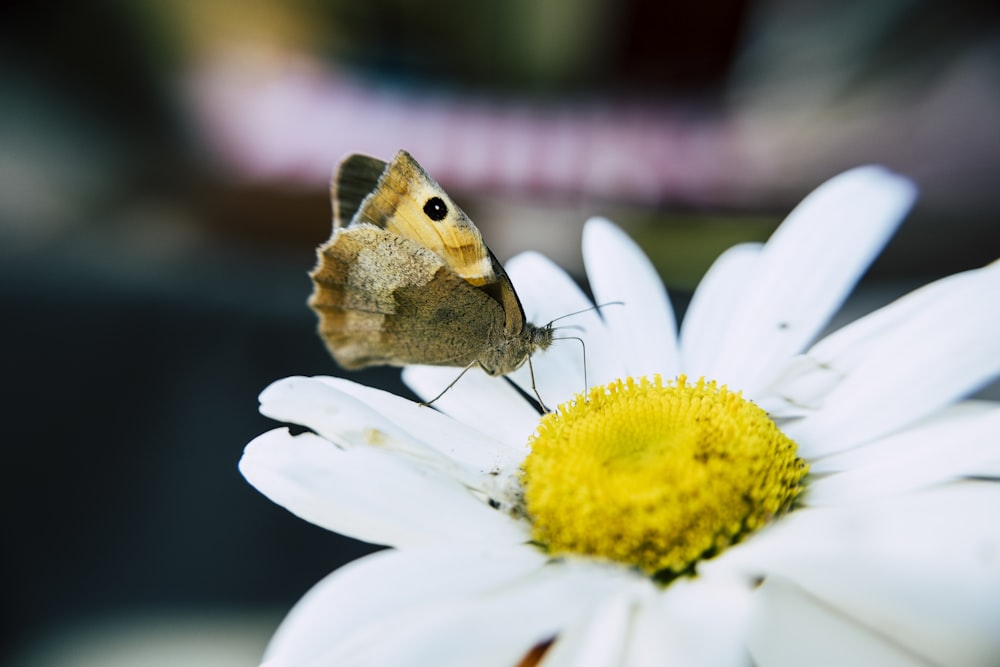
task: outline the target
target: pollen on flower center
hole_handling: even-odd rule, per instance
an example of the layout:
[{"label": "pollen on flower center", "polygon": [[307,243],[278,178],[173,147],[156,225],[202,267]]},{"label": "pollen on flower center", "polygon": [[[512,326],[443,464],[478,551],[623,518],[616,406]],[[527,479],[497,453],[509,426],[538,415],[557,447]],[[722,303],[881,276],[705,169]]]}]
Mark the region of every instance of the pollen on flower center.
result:
[{"label": "pollen on flower center", "polygon": [[799,493],[807,467],[797,456],[797,445],[783,434],[763,410],[724,387],[701,379],[690,385],[684,376],[665,386],[658,375],[652,380],[630,378],[592,389],[584,401],[582,395],[542,418],[521,472],[527,513],[533,523],[533,539],[554,554],[574,553],[612,559],[665,579],[690,571],[698,560],[716,554],[787,510]]}]

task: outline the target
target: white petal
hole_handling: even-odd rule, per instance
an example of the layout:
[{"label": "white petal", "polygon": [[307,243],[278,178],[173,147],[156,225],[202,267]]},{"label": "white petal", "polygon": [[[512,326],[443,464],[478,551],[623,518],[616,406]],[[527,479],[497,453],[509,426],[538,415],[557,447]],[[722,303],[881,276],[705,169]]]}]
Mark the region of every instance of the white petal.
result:
[{"label": "white petal", "polygon": [[[539,413],[506,379],[489,377],[479,369],[470,369],[455,385],[434,401],[433,408],[505,444],[521,456],[527,452],[527,439],[538,425]],[[404,369],[402,377],[407,386],[424,400],[433,400],[456,377],[458,370],[451,368],[424,366],[411,366]]]},{"label": "white petal", "polygon": [[[611,337],[603,321],[588,298],[564,271],[543,256],[536,253],[524,253],[511,259],[506,266],[512,281],[516,286],[528,319],[538,324],[576,313],[559,321],[556,337],[572,337],[582,339],[586,346],[586,355],[577,341],[570,339],[558,340],[547,350],[532,356],[536,386],[541,397],[550,409],[585,390],[584,373],[584,360],[587,373],[587,385],[594,386],[609,382],[623,375],[624,367],[615,357]],[[533,395],[529,369],[526,365],[509,375],[527,394]]]},{"label": "white petal", "polygon": [[281,664],[302,665],[331,650],[371,625],[408,610],[503,588],[542,568],[547,559],[533,548],[493,549],[481,553],[448,547],[443,549],[425,549],[387,550],[355,561],[339,569],[315,585],[295,606],[284,620],[268,646],[267,659]]},{"label": "white petal", "polygon": [[339,390],[317,378],[294,376],[276,381],[263,390],[259,396],[261,413],[276,420],[306,426],[330,441],[344,448],[370,443],[376,437],[380,440],[392,440],[394,445],[403,448],[414,443],[407,433],[401,430],[386,417],[358,399]]},{"label": "white petal", "polygon": [[563,566],[557,564],[484,590],[407,606],[398,611],[388,608],[385,616],[354,632],[347,640],[308,664],[338,665],[453,665],[460,667],[468,665],[505,667],[514,664],[535,645],[552,637],[621,584],[621,576],[601,576],[600,572]]},{"label": "white petal", "polygon": [[857,503],[927,487],[974,473],[980,465],[1000,455],[1000,441],[996,436],[1000,431],[1000,406],[986,413],[968,414],[953,412],[881,440],[820,461],[812,465],[810,472],[841,471],[813,480],[809,485],[805,499],[807,505],[816,506]]},{"label": "white petal", "polygon": [[[638,601],[634,606],[629,630],[627,658],[619,663],[624,667],[656,667],[666,664],[710,664],[708,663],[686,662],[679,659],[682,654],[681,648],[678,644],[678,635],[684,631],[681,627],[673,625],[678,618],[674,613],[666,608],[661,595],[654,599]],[[705,633],[705,628],[698,629],[701,635],[710,634],[715,637],[714,623],[706,626],[714,629],[709,633]],[[663,593],[669,595],[673,584]]]},{"label": "white petal", "polygon": [[768,408],[774,413],[791,413],[808,414],[821,408],[826,397],[849,373],[863,363],[871,348],[885,332],[904,325],[907,319],[959,290],[964,282],[974,279],[973,271],[949,276],[926,285],[846,325],[819,341],[805,353],[793,358],[769,385],[767,391],[769,400],[780,400],[792,408]]},{"label": "white petal", "polygon": [[528,539],[527,524],[514,521],[476,498],[458,482],[432,469],[418,469],[400,457],[373,447],[341,449],[311,432],[292,437],[286,429],[276,429],[260,436],[247,445],[239,469],[251,484],[273,501],[306,520],[335,532],[373,543],[396,546],[446,543],[521,543]]},{"label": "white petal", "polygon": [[827,610],[833,610],[867,635],[895,645],[931,664],[989,664],[1000,651],[1000,635],[995,630],[1000,611],[1000,525],[995,516],[1000,503],[1000,483],[962,482],[888,501],[849,508],[798,510],[744,544],[705,564],[706,571],[739,569],[769,578],[778,576],[792,583]]},{"label": "white petal", "polygon": [[954,564],[947,569],[957,576],[963,567],[984,567],[978,560],[996,546],[1000,552],[1000,522],[995,521],[995,512],[1000,503],[1000,483],[963,481],[863,505],[829,508],[804,508],[791,512],[743,543],[730,548],[717,558],[701,563],[698,570],[708,573],[737,571],[749,577],[762,576],[787,562],[797,562],[831,550],[856,549],[908,553],[907,560],[922,559],[933,562]]},{"label": "white petal", "polygon": [[843,378],[843,374],[831,367],[821,363],[807,354],[802,354],[793,357],[784,363],[776,378],[765,388],[757,392],[753,397],[754,402],[776,420],[800,419],[816,412],[822,407],[823,400]]},{"label": "white petal", "polygon": [[[749,587],[742,581],[718,576],[676,580],[664,593],[659,604],[660,632],[669,639],[668,659],[658,661],[652,651],[639,665],[669,664],[686,665],[721,665],[736,666],[749,664],[746,642],[754,608]],[[656,631],[652,623],[637,623],[637,638],[641,642],[642,634]]]},{"label": "white petal", "polygon": [[969,271],[949,276],[923,286],[835,331],[817,343],[804,354],[792,359],[767,388],[767,398],[760,404],[774,414],[809,414],[821,408],[829,393],[849,374],[864,363],[873,348],[887,332],[907,327],[910,319],[929,309],[938,308],[955,294],[959,299],[964,289],[975,289],[973,284],[982,279],[979,271]]},{"label": "white petal", "polygon": [[680,326],[681,371],[696,377],[705,376],[711,379],[715,377],[715,359],[745,292],[756,278],[762,244],[756,243],[742,243],[727,249],[715,260],[698,285],[693,295]]},{"label": "white petal", "polygon": [[868,346],[886,332],[905,325],[906,321],[923,311],[958,295],[972,283],[982,279],[979,268],[947,276],[922,286],[871,312],[828,335],[809,349],[808,355],[821,363],[835,363],[838,368],[849,371],[861,363]]},{"label": "white petal", "polygon": [[523,457],[523,446],[511,447],[487,435],[485,431],[470,427],[435,410],[387,392],[358,384],[339,378],[321,377],[316,379],[325,384],[360,400],[383,415],[387,415],[393,423],[411,438],[419,441],[449,458],[469,467],[483,471],[504,469],[518,465]]},{"label": "white petal", "polygon": [[[413,412],[420,410],[419,406],[377,390],[368,390],[348,381],[318,378],[290,377],[275,382],[261,393],[261,413],[276,419],[306,425],[328,440],[343,448],[376,446],[385,451],[391,451],[416,464],[435,468],[473,488],[480,488],[484,479],[499,471],[513,468],[521,458],[520,453],[467,429],[464,441],[439,441],[428,444],[419,439],[420,433],[412,437],[407,429],[415,425]],[[477,462],[472,464],[450,455],[449,449],[461,444],[467,449],[479,449],[469,457]],[[375,409],[376,403],[398,409],[402,424]],[[430,423],[425,419],[418,424],[423,426]]]},{"label": "white petal", "polygon": [[835,312],[863,272],[882,248],[914,201],[917,190],[910,181],[878,167],[863,167],[848,171],[826,182],[805,198],[774,233],[762,250],[756,279],[746,292],[717,351],[713,372],[715,379],[741,389],[751,395],[772,379],[776,368],[784,361],[805,348]]},{"label": "white petal", "polygon": [[621,591],[596,604],[587,616],[563,629],[541,663],[541,667],[600,667],[623,664],[629,651],[630,625],[634,602],[629,591]]},{"label": "white petal", "polygon": [[783,429],[799,444],[801,453],[811,458],[845,449],[902,427],[972,392],[1000,374],[1000,265],[973,271],[938,298],[933,299],[867,344],[863,360],[827,395],[821,411]]},{"label": "white petal", "polygon": [[869,665],[883,667],[926,667],[927,662],[879,636],[877,631],[871,630],[779,577],[770,577],[762,585],[759,591],[757,622],[750,638],[749,647],[755,664],[765,667],[798,667],[806,663],[811,667],[842,667],[846,665]]},{"label": "white petal", "polygon": [[660,665],[747,665],[748,659],[745,643],[752,607],[749,588],[744,582],[716,578],[676,581],[663,591],[647,586],[624,587],[618,593],[596,606],[581,622],[567,628],[559,637],[543,662],[544,667],[621,665],[625,667],[652,667]]},{"label": "white petal", "polygon": [[[868,658],[877,646],[889,655],[896,653],[919,664],[964,665],[993,665],[1000,643],[996,637],[996,623],[1000,616],[1000,604],[996,600],[1000,587],[988,578],[981,580],[987,590],[978,591],[957,586],[939,571],[914,565],[904,558],[885,561],[874,559],[845,559],[839,553],[829,558],[818,558],[793,576],[783,575],[777,580],[786,580],[800,590],[800,595],[849,627],[855,637],[833,640],[828,632],[813,631],[790,636],[810,643],[810,652],[824,653],[827,641],[840,645],[840,654],[846,659],[834,664],[887,664],[880,661],[870,662]],[[794,628],[783,627],[787,641]]]},{"label": "white petal", "polygon": [[971,473],[972,475],[984,478],[988,478],[1000,481],[1000,456],[997,456],[976,466]]},{"label": "white petal", "polygon": [[626,372],[635,377],[660,373],[666,378],[674,378],[680,369],[676,324],[672,307],[661,279],[650,261],[637,245],[619,228],[603,218],[592,218],[585,224],[583,235],[583,255],[591,288],[599,305],[619,301],[625,305],[610,305],[600,311],[614,340],[615,351],[624,361]]}]

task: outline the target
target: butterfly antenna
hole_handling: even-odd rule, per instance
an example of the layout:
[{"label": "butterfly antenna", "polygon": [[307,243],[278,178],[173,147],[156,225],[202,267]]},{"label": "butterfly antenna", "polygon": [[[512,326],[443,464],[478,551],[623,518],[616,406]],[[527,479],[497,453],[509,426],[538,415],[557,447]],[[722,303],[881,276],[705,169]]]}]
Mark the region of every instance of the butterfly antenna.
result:
[{"label": "butterfly antenna", "polygon": [[581,310],[580,310],[565,314],[550,320],[549,325],[550,325],[559,320],[595,310],[600,311],[601,308],[611,305],[625,305],[624,301],[613,301],[595,305]]},{"label": "butterfly antenna", "polygon": [[[478,365],[478,361],[474,361],[465,367],[442,391],[429,401],[422,401],[418,404],[422,407],[428,407],[430,406],[439,399],[448,391],[463,377],[466,372],[476,365]],[[534,383],[533,375],[532,377],[532,382]]]}]

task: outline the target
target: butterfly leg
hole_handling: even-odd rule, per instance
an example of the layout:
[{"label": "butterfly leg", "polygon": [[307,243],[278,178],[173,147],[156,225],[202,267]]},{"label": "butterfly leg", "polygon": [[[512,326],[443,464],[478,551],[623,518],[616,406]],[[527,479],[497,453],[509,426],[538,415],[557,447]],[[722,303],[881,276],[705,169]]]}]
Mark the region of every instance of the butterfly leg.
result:
[{"label": "butterfly leg", "polygon": [[479,361],[473,361],[462,370],[455,379],[446,386],[442,391],[429,401],[423,401],[418,404],[422,407],[428,407],[439,399],[457,383],[468,370],[475,366],[479,365]]},{"label": "butterfly leg", "polygon": [[541,408],[543,413],[548,413],[550,411],[545,404],[537,388],[532,364],[530,355],[527,360],[531,382],[531,386]]}]

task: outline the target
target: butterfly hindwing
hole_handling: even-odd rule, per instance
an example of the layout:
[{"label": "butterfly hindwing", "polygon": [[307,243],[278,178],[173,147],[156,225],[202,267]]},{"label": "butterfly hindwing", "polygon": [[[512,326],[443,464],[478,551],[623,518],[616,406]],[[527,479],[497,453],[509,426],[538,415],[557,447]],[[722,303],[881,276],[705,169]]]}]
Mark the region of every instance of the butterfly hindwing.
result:
[{"label": "butterfly hindwing", "polygon": [[453,274],[436,255],[407,240],[374,226],[362,224],[338,230],[328,244],[321,249],[319,265],[312,275],[316,287],[309,304],[320,316],[320,333],[331,353],[344,368],[353,369],[375,364],[401,365],[414,364],[465,366],[478,360],[493,331],[503,327],[504,311],[493,298]]}]

